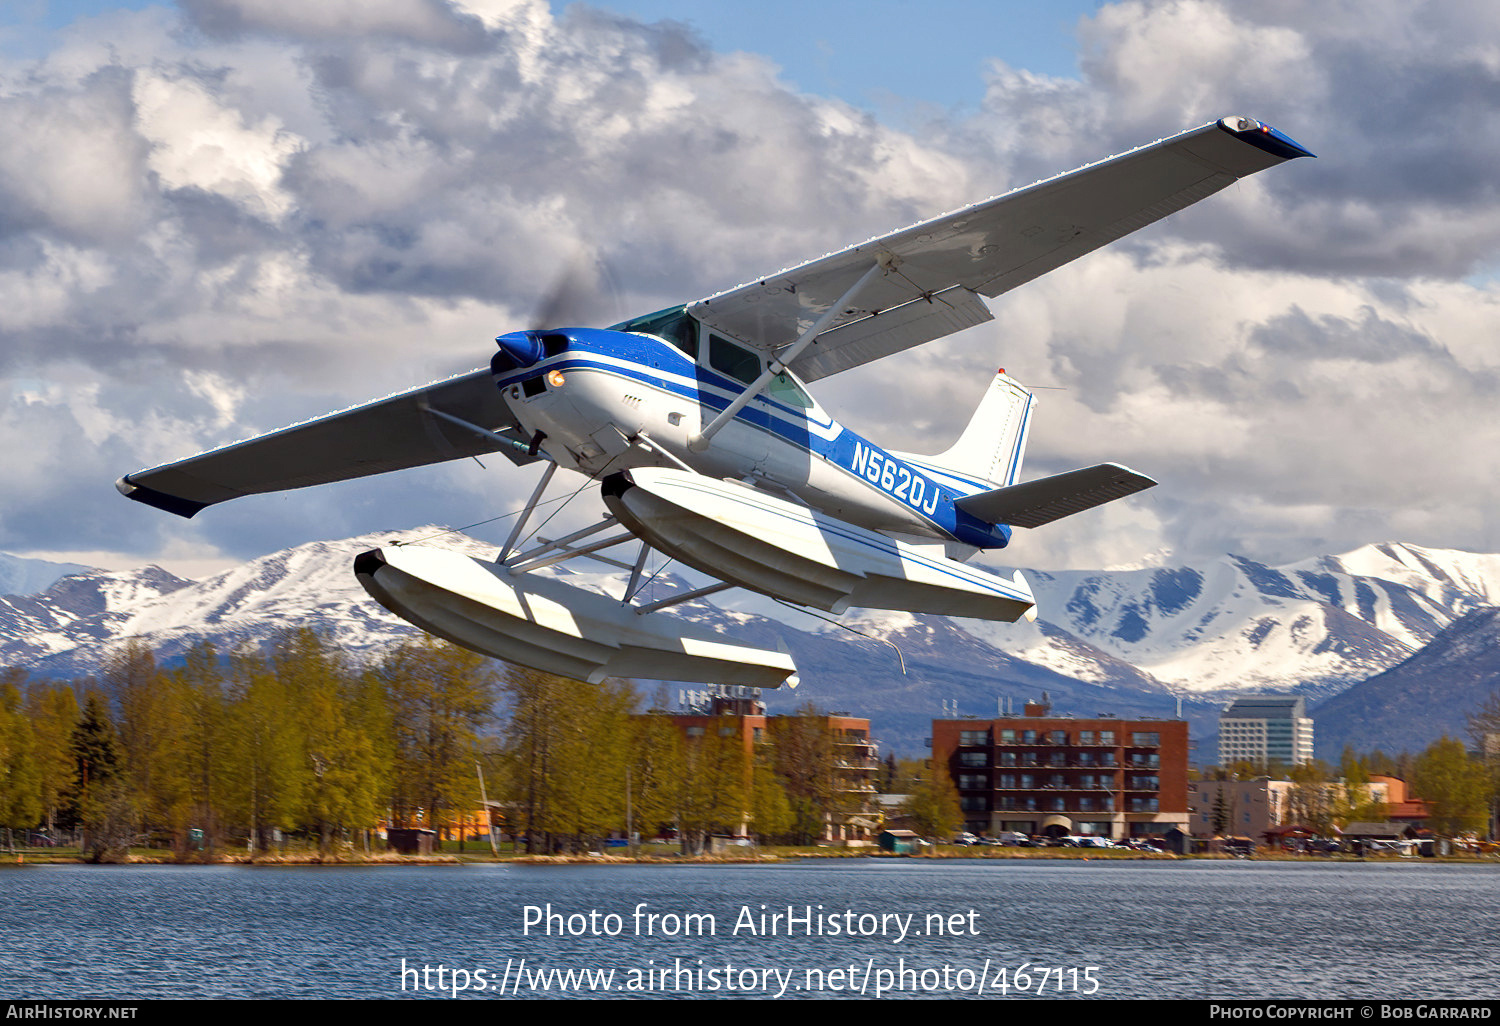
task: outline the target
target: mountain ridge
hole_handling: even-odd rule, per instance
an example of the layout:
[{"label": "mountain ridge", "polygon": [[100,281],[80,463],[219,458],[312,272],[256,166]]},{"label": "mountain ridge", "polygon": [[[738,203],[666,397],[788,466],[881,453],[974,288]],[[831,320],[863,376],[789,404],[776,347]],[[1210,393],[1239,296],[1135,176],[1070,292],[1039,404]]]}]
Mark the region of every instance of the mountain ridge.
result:
[{"label": "mountain ridge", "polygon": [[[876,610],[855,610],[841,622],[875,637],[863,640],[834,624],[758,598],[723,607],[703,603],[676,607],[674,613],[755,644],[784,645],[795,655],[806,687],[788,695],[767,695],[773,709],[807,701],[890,716],[890,733],[912,744],[949,702],[968,714],[989,715],[1047,689],[1059,713],[1170,716],[1181,706],[1199,739],[1212,735],[1219,706],[1238,694],[1276,690],[1322,702],[1408,661],[1456,621],[1500,597],[1500,556],[1386,543],[1274,567],[1232,554],[1203,567],[1153,567],[1106,571],[1026,571],[1043,613],[1035,623],[1004,624]],[[57,677],[87,675],[112,642],[135,637],[171,661],[197,641],[212,641],[222,650],[263,643],[285,626],[312,626],[355,655],[371,654],[418,633],[368,598],[351,571],[352,556],[370,547],[431,539],[439,529],[426,527],[295,546],[191,582],[154,566],[131,571],[88,570],[59,578],[35,595],[0,597],[0,661]],[[577,585],[602,592],[619,587],[619,574],[576,571],[591,564],[577,560],[559,571]],[[436,544],[485,558],[495,548],[447,531]]]}]

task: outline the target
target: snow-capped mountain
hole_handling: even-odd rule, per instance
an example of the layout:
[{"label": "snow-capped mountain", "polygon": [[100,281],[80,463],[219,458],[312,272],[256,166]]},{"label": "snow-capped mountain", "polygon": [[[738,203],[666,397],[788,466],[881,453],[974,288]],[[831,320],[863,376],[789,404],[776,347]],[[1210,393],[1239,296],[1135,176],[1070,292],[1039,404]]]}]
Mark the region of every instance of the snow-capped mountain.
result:
[{"label": "snow-capped mountain", "polygon": [[[1173,715],[1179,696],[1200,737],[1222,703],[1234,692],[1279,689],[1326,698],[1404,661],[1452,622],[1500,597],[1500,557],[1386,544],[1273,568],[1233,555],[1203,567],[1027,573],[1042,613],[1036,623],[1005,624],[868,610],[855,611],[836,624],[751,595],[726,606],[695,604],[676,607],[673,614],[726,631],[749,643],[788,646],[807,685],[796,693],[768,696],[773,709],[806,701],[889,718],[882,731],[918,745],[930,718],[955,705],[962,712],[989,716],[1047,690],[1058,712]],[[351,571],[352,556],[371,547],[415,540],[487,556],[493,548],[435,527],[302,545],[197,581],[184,581],[155,566],[127,572],[89,570],[61,578],[34,595],[0,597],[0,662],[65,677],[92,672],[112,642],[135,637],[169,660],[199,640],[211,640],[222,650],[263,642],[287,626],[314,626],[352,654],[374,653],[416,633],[368,598]],[[604,592],[620,586],[619,574],[589,572],[581,560],[562,570],[581,586]],[[665,575],[655,585],[671,589],[684,586]]]},{"label": "snow-capped mountain", "polygon": [[304,625],[323,631],[347,651],[360,654],[415,634],[414,629],[369,600],[350,569],[353,554],[397,538],[413,538],[434,533],[429,529],[331,542],[315,542],[252,560],[238,567],[194,582],[182,580],[156,566],[121,572],[91,571],[63,578],[36,596],[0,598],[0,662],[31,667],[38,672],[65,676],[91,672],[112,643],[134,638],[149,646],[162,660],[171,660],[199,641],[211,641],[223,651],[263,642],[279,630]]},{"label": "snow-capped mountain", "polygon": [[1328,695],[1406,659],[1457,617],[1500,597],[1500,557],[1385,543],[1275,568],[1232,554],[1204,568],[1180,567],[1113,571],[1025,572],[1037,598],[1042,621],[1034,628],[963,621],[966,629],[1015,655],[1083,677],[1109,671],[1092,665],[1092,651],[1102,652],[1175,689],[1197,694],[1282,690]]},{"label": "snow-capped mountain", "polygon": [[41,668],[50,663],[95,665],[104,646],[132,634],[130,623],[137,611],[191,584],[155,566],[129,571],[88,570],[62,577],[45,590],[35,595],[8,595],[0,598],[0,661],[10,665]]},{"label": "snow-capped mountain", "polygon": [[1330,556],[1293,565],[1290,569],[1312,574],[1323,572],[1378,579],[1405,586],[1443,607],[1466,611],[1475,607],[1500,605],[1500,556],[1388,543],[1366,546],[1342,556]]},{"label": "snow-capped mountain", "polygon": [[18,557],[0,552],[0,595],[30,595],[44,590],[63,576],[83,572],[92,569],[84,565]]}]

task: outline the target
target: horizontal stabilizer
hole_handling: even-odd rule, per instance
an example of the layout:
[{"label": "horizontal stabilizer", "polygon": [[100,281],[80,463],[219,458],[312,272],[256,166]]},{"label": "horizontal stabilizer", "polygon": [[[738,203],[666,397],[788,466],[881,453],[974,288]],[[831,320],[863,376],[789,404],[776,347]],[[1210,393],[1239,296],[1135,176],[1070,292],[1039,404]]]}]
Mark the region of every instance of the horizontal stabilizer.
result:
[{"label": "horizontal stabilizer", "polygon": [[1107,463],[1025,483],[1000,488],[955,500],[956,507],[987,523],[1036,528],[1065,517],[1135,493],[1154,486],[1157,482],[1120,465]]},{"label": "horizontal stabilizer", "polygon": [[[126,475],[116,485],[127,497],[188,518],[205,507],[240,496],[316,485],[497,452],[519,465],[534,461],[522,437],[514,433],[515,422],[489,370],[478,370],[198,455],[175,463]],[[496,434],[480,434],[445,418],[444,414]]]}]

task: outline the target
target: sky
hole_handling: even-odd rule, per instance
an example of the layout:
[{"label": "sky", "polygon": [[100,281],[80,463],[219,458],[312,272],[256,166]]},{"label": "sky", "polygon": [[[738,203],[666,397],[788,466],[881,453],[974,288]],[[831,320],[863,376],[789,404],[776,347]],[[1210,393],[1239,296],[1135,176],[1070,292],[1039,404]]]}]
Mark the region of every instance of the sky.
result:
[{"label": "sky", "polygon": [[532,472],[470,461],[347,484],[239,500],[183,520],[119,497],[118,476],[488,362],[495,335],[524,324],[558,275],[587,252],[599,285],[577,317],[600,325],[714,292],[924,218],[1233,113],[1267,120],[1319,155],[1273,169],[993,302],[994,322],[814,385],[819,400],[846,423],[892,448],[937,453],[958,435],[996,365],[1039,391],[1025,477],[1115,460],[1161,481],[1151,492],[1018,536],[989,563],[1054,569],[1205,562],[1231,552],[1277,564],[1386,541],[1500,552],[1500,348],[1494,340],[1500,265],[1500,10],[1478,3],[1163,0],[1039,5],[960,3],[719,4],[637,0],[568,5],[522,0],[187,0],[174,4],[19,0],[0,12],[0,458],[0,552],[123,567],[155,562],[190,575],[304,542],[433,523],[461,528],[516,508],[533,485]]}]

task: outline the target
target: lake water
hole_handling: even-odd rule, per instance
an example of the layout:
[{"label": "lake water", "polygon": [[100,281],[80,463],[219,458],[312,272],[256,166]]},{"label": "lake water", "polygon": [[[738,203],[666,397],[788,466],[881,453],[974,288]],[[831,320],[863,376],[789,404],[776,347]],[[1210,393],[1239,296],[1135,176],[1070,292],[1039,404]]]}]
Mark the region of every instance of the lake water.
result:
[{"label": "lake water", "polygon": [[763,865],[267,867],[28,867],[0,870],[0,996],[15,999],[427,997],[459,989],[464,997],[620,996],[672,997],[1009,996],[1132,998],[1495,998],[1500,866],[1400,864],[858,859]]}]

